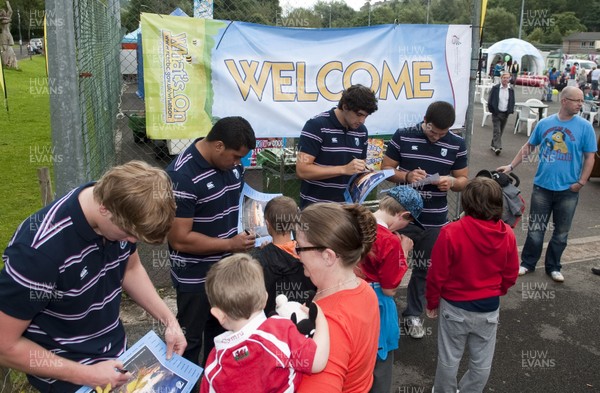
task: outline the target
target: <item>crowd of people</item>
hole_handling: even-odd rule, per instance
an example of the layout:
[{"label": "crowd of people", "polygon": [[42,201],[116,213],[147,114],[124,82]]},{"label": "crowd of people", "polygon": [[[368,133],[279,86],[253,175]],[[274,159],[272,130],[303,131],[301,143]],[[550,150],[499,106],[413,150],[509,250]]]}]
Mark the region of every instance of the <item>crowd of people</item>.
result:
[{"label": "crowd of people", "polygon": [[[81,385],[119,387],[132,376],[116,358],[126,350],[125,332],[119,319],[120,299],[123,291],[164,325],[169,358],[174,352],[205,368],[197,387],[202,392],[242,392],[250,386],[253,392],[391,392],[393,355],[399,344],[402,319],[409,337],[424,337],[422,314],[439,319],[437,364],[434,392],[483,392],[491,370],[498,326],[499,300],[521,275],[535,271],[549,217],[554,219],[554,229],[545,261],[546,272],[554,281],[564,282],[560,264],[579,194],[589,178],[596,150],[593,127],[578,116],[585,97],[578,87],[567,87],[560,92],[560,112],[539,122],[528,141],[510,163],[497,169],[509,173],[539,146],[539,160],[530,210],[530,226],[520,261],[513,229],[502,221],[503,197],[500,185],[494,180],[479,177],[469,180],[466,141],[449,130],[456,120],[453,105],[440,101],[431,103],[418,124],[395,131],[385,153],[381,168],[394,170],[389,180],[398,184],[383,196],[375,213],[360,204],[343,204],[342,191],[351,175],[365,171],[368,132],[364,121],[377,110],[377,97],[369,88],[357,84],[344,91],[337,106],[308,120],[300,136],[296,175],[302,180],[300,208],[292,198],[278,196],[267,204],[264,214],[272,243],[255,249],[255,233],[238,230],[239,198],[245,177],[241,159],[257,144],[252,126],[242,117],[220,118],[204,138],[197,139],[164,170],[136,161],[112,168],[99,180],[81,186],[29,217],[17,230],[3,254],[5,266],[0,273],[0,364],[26,372],[31,384],[43,392],[74,392]],[[167,240],[169,248],[172,280],[177,296],[177,315],[173,315],[157,293],[141,263],[135,242],[159,243]],[[314,327],[309,335],[301,334],[292,320],[274,315],[276,295],[310,305]],[[501,149],[499,138],[515,98],[506,89],[510,74],[506,72],[494,93],[494,149]],[[448,220],[447,192],[460,190],[464,216],[452,224]],[[393,297],[409,266],[412,271],[401,319]],[[465,348],[469,349],[469,368],[458,382],[458,367]],[[49,361],[32,364],[32,356]]]}]

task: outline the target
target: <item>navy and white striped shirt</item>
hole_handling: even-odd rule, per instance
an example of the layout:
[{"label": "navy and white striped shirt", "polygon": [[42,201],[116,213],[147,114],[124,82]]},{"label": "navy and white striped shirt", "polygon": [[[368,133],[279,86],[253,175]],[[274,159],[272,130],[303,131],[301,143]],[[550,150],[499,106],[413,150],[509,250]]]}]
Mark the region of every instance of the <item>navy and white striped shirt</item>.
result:
[{"label": "navy and white striped shirt", "polygon": [[[307,122],[301,132],[298,149],[302,152],[315,157],[314,164],[321,166],[333,166],[346,165],[354,159],[366,159],[368,140],[368,130],[363,124],[357,130],[349,130],[340,123],[335,114],[335,108],[314,117]],[[300,195],[301,202],[299,207],[303,208],[310,204],[318,202],[344,202],[344,191],[351,176],[342,175],[326,179],[316,180],[302,180]]]},{"label": "navy and white striped shirt", "polygon": [[[204,159],[196,147],[197,139],[167,167],[167,171],[173,182],[174,193],[177,205],[176,217],[185,218],[193,218],[192,231],[200,233],[213,238],[231,238],[237,235],[239,204],[239,200],[243,183],[243,166],[239,165],[230,170],[223,171],[213,167]],[[169,245],[171,268],[171,274],[174,285],[181,292],[193,292],[204,291],[203,287],[209,267],[230,253],[218,253],[206,255],[197,255],[177,251]]]},{"label": "navy and white striped shirt", "polygon": [[[388,145],[386,156],[393,160],[398,162],[398,169],[402,171],[408,171],[420,168],[432,175],[437,173],[441,176],[451,175],[451,171],[467,168],[467,152],[464,139],[449,131],[444,137],[433,143],[428,140],[419,123],[414,126],[397,130]],[[436,185],[427,185],[417,189],[423,198],[424,207],[418,219],[426,227],[440,227],[448,222],[447,192],[440,191]]]},{"label": "navy and white striped shirt", "polygon": [[[128,242],[112,242],[97,234],[87,222],[78,200],[81,190],[94,184],[87,184],[71,192],[29,217],[20,225],[3,254],[4,268],[0,273],[0,310],[14,318],[32,321],[24,333],[25,337],[60,356],[85,364],[90,364],[118,357],[124,351],[126,343],[125,333],[119,315],[122,288],[121,285],[129,256],[136,251],[136,245]],[[79,387],[63,381],[29,376],[30,383],[41,391],[73,392]],[[31,367],[51,366],[53,361],[41,352],[29,354]]]}]

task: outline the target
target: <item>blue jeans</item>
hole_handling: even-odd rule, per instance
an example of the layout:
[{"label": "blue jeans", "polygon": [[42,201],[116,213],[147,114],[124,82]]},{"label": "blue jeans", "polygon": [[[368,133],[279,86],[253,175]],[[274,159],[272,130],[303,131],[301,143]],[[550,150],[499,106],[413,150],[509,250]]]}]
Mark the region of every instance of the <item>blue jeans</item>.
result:
[{"label": "blue jeans", "polygon": [[563,191],[553,191],[534,185],[529,216],[528,231],[526,241],[521,254],[521,265],[533,272],[542,252],[545,231],[549,222],[550,215],[552,215],[553,231],[545,256],[545,269],[547,274],[561,270],[560,260],[563,252],[566,247],[568,235],[578,201],[579,194],[568,189]]}]

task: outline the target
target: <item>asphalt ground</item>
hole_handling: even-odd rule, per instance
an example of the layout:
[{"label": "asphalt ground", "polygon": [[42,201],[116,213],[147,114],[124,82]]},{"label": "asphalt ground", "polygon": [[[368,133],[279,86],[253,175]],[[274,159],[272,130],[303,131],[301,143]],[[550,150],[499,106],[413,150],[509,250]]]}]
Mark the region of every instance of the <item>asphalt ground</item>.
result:
[{"label": "asphalt ground", "polygon": [[[558,393],[600,392],[600,341],[598,337],[600,288],[600,276],[592,275],[590,268],[600,264],[600,180],[594,177],[583,188],[569,237],[568,246],[562,259],[565,283],[555,283],[544,272],[542,258],[535,272],[521,277],[501,301],[500,316],[495,355],[491,373],[485,392]],[[437,357],[437,320],[425,319],[425,338],[415,340],[407,335],[401,337],[399,349],[395,353],[393,393],[430,392],[434,380]],[[482,128],[482,106],[476,95],[474,126],[471,144],[469,166],[471,177],[482,169],[493,169],[509,163],[527,139],[525,130],[513,135],[514,115],[510,116],[503,137],[503,151],[498,157],[489,149],[492,136],[491,115]],[[529,207],[533,179],[537,166],[536,162],[526,162],[514,170],[521,180],[520,190]],[[516,86],[516,101],[542,97],[537,89]],[[526,218],[515,229],[518,245],[522,248],[526,235]],[[402,287],[397,297],[399,315],[405,306],[406,290]],[[549,105],[549,115],[558,112],[559,106],[556,95]],[[457,379],[465,372],[468,357],[465,353]],[[408,279],[408,273],[403,281],[403,287]]]},{"label": "asphalt ground", "polygon": [[[600,264],[600,179],[594,178],[582,189],[569,240],[569,244],[563,257],[564,284],[555,283],[544,273],[542,260],[535,272],[519,278],[516,284],[502,300],[495,355],[491,373],[485,392],[558,393],[600,392],[600,342],[598,338],[600,286],[600,277],[592,274],[589,268]],[[437,320],[425,320],[426,336],[421,339],[413,339],[403,334],[399,348],[395,353],[393,393],[411,393],[430,392],[434,379],[437,354]],[[525,131],[513,135],[515,116],[510,116],[503,138],[503,151],[498,157],[489,149],[492,135],[491,116],[481,128],[482,106],[476,95],[474,127],[471,143],[469,165],[471,177],[482,169],[493,169],[509,163],[527,139]],[[161,327],[136,306],[125,301],[123,317],[131,344],[151,328],[160,333]],[[162,247],[146,248],[142,259],[156,284],[168,282],[168,257]],[[537,166],[536,162],[527,162],[517,167],[515,172],[521,179],[520,189],[529,209],[533,177]],[[541,93],[534,88],[516,86],[516,101],[542,97]],[[396,298],[400,315],[404,308],[409,271]],[[518,245],[523,246],[526,234],[526,218],[515,229]],[[163,288],[161,293],[169,305],[175,310],[173,289]],[[549,114],[557,113],[559,106],[554,96],[554,102],[550,103]],[[469,356],[465,354],[459,374],[460,379]]]}]

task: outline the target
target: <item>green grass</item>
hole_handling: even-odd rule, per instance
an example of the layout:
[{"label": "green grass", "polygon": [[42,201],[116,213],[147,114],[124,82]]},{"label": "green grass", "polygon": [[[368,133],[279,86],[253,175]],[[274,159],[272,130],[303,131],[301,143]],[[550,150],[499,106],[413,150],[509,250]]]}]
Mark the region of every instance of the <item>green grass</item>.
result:
[{"label": "green grass", "polygon": [[3,97],[0,97],[0,219],[0,249],[4,250],[17,227],[26,217],[42,207],[41,197],[37,175],[37,168],[46,166],[53,170],[50,123],[49,91],[45,68],[44,56],[34,56],[31,60],[26,58],[19,61],[19,70],[4,69],[5,79],[8,98],[9,114],[5,109]]}]

